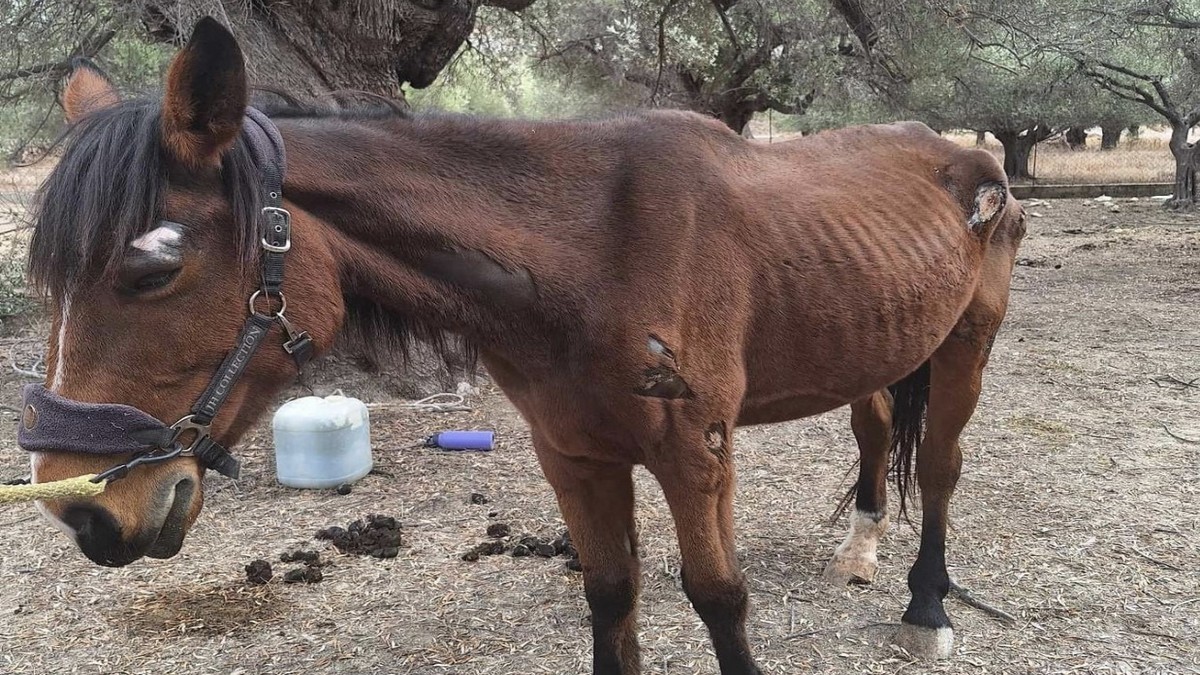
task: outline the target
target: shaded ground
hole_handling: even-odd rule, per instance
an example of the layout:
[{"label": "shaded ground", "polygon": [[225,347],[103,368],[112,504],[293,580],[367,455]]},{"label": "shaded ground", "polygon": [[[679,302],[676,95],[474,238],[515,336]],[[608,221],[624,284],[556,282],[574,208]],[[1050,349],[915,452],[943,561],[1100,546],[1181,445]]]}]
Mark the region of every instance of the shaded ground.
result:
[{"label": "shaded ground", "polygon": [[[754,603],[749,630],[765,672],[880,673],[1171,673],[1200,672],[1200,578],[1194,570],[1200,547],[1200,447],[1169,435],[1200,441],[1200,389],[1179,384],[1200,376],[1200,219],[1169,215],[1146,202],[1120,202],[1120,213],[1079,200],[1034,206],[1009,318],[996,344],[980,408],[964,440],[966,469],[956,498],[949,554],[952,575],[981,598],[1019,617],[1012,628],[954,600],[947,601],[959,639],[954,661],[916,665],[886,642],[908,599],[904,579],[915,554],[916,536],[907,526],[895,526],[882,547],[880,576],[874,586],[831,590],[818,577],[846,524],[827,522],[855,453],[846,410],[799,422],[738,430],[740,548]],[[509,523],[515,532],[551,536],[561,529],[551,490],[539,474],[524,425],[497,392],[485,386],[470,413],[416,412],[370,388],[377,468],[348,495],[283,488],[274,482],[269,439],[260,428],[244,445],[245,477],[236,482],[210,477],[206,511],[179,557],[113,570],[94,567],[25,505],[0,507],[0,673],[584,673],[591,660],[587,614],[579,578],[559,558],[492,556],[470,564],[459,559],[493,522]],[[664,502],[652,480],[638,472],[645,584],[641,625],[646,673],[716,673],[704,630],[679,590],[677,551]],[[340,555],[314,533],[371,513],[392,515],[402,522],[404,545],[392,559]],[[299,548],[317,549],[329,564],[319,584],[247,586],[244,564]],[[491,454],[444,453],[414,447],[429,433],[448,428],[495,428],[499,447]],[[23,475],[26,461],[3,425],[0,477]],[[25,337],[8,339],[0,351],[27,360],[40,345]],[[0,404],[16,406],[19,381],[10,378],[0,389]],[[364,387],[347,378],[316,385],[355,394]],[[471,504],[471,493],[483,493],[491,503]]]}]

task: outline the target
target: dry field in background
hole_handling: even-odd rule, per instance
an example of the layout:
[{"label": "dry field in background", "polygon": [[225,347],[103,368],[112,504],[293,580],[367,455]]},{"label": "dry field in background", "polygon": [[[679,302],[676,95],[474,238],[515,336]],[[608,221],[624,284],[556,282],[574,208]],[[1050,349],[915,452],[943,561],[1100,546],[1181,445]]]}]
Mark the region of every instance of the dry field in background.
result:
[{"label": "dry field in background", "polygon": [[[1039,183],[1060,184],[1162,183],[1174,181],[1174,161],[1167,144],[1170,132],[1155,128],[1144,128],[1138,139],[1130,139],[1126,133],[1117,149],[1110,151],[1101,151],[1099,131],[1089,134],[1086,150],[1069,150],[1060,137],[1037,145],[1036,157],[1031,162],[1031,168]],[[752,125],[757,142],[780,142],[799,137],[796,133],[775,133],[769,137],[767,127],[759,121]],[[973,133],[950,132],[945,136],[965,147],[975,147],[976,139]],[[1003,162],[1003,147],[988,133],[984,147]]]},{"label": "dry field in background", "polygon": [[[1101,151],[1099,133],[1089,135],[1086,149],[1072,151],[1060,138],[1039,144],[1030,162],[1030,168],[1039,183],[1057,184],[1088,183],[1104,184],[1117,183],[1169,183],[1174,181],[1174,162],[1167,143],[1168,138],[1161,130],[1144,129],[1139,138],[1130,139],[1126,133],[1117,149]],[[1004,155],[1002,146],[989,133],[984,147],[1002,161]],[[972,147],[976,144],[974,135],[951,135],[953,139],[965,146]]]},{"label": "dry field in background", "polygon": [[[830,588],[820,583],[820,572],[847,524],[827,522],[856,454],[846,410],[791,423],[737,430],[737,528],[752,601],[749,628],[756,655],[767,673],[1200,673],[1200,577],[1194,571],[1200,544],[1200,387],[1184,385],[1200,374],[1200,219],[1164,213],[1155,203],[1120,201],[1120,214],[1094,202],[1070,201],[1031,204],[1030,230],[1015,274],[1010,315],[996,343],[979,410],[963,438],[966,462],[952,510],[950,574],[979,597],[1018,617],[1011,627],[953,599],[946,601],[959,638],[953,661],[916,664],[887,642],[908,600],[905,578],[918,538],[905,524],[894,525],[880,552],[881,574],[871,587]],[[349,496],[281,488],[274,480],[268,425],[261,423],[239,448],[246,466],[241,481],[208,478],[206,509],[179,557],[114,570],[95,567],[26,505],[0,506],[0,672],[7,675],[126,674],[484,674],[589,672],[590,632],[580,579],[557,559],[490,557],[473,564],[459,560],[493,522],[510,523],[515,533],[553,534],[561,528],[552,493],[537,468],[525,425],[497,392],[485,384],[469,412],[439,414],[407,410],[403,401],[371,397],[377,474],[359,482]],[[639,470],[638,493],[645,585],[640,626],[646,674],[711,675],[717,671],[704,630],[680,591],[678,553],[664,500],[651,478]],[[46,326],[36,322],[0,340],[1,478],[25,475],[28,460],[15,444],[14,411],[24,379],[13,375],[11,363],[30,364],[42,347]],[[393,515],[403,522],[405,547],[390,561],[340,556],[312,534],[370,513]],[[246,586],[242,566],[300,546],[317,548],[334,562],[317,585]],[[488,454],[445,453],[414,448],[428,433],[449,428],[493,428],[499,448]],[[338,386],[353,395],[370,389],[361,376],[321,385],[323,394]],[[468,503],[472,491],[491,498],[486,507]]]}]

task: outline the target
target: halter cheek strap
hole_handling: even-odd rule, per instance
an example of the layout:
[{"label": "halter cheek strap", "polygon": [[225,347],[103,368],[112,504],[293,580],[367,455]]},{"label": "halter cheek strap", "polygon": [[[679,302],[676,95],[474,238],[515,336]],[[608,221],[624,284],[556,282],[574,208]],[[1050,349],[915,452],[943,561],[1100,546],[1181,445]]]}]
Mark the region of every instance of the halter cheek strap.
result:
[{"label": "halter cheek strap", "polygon": [[[135,407],[117,404],[77,402],[60,396],[41,385],[27,385],[23,391],[25,412],[18,429],[19,446],[33,452],[70,452],[92,454],[132,454],[133,458],[93,477],[92,482],[113,481],[126,475],[135,467],[185,456],[195,456],[204,466],[235,479],[240,473],[239,461],[211,437],[211,423],[269,333],[272,323],[279,323],[287,338],[282,348],[292,356],[299,370],[311,359],[315,348],[310,335],[294,327],[285,315],[287,303],[282,289],[286,254],[291,248],[291,214],[283,208],[282,191],[286,161],[283,142],[275,125],[262,112],[249,107],[243,129],[262,176],[262,207],[257,219],[261,233],[261,287],[249,297],[249,314],[233,350],[228,354],[187,416],[169,426]],[[268,309],[260,313],[257,305],[261,301]]]}]

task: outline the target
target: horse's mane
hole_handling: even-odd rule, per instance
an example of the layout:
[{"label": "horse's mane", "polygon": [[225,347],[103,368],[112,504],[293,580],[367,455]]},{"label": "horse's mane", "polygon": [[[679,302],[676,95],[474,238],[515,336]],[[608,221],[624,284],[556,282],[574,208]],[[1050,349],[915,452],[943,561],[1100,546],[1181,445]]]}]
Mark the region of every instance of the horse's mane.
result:
[{"label": "horse's mane", "polygon": [[[131,242],[158,225],[170,171],[175,170],[161,141],[161,97],[131,99],[92,113],[68,128],[58,142],[63,148],[61,158],[37,193],[32,212],[34,227],[28,258],[28,274],[34,288],[62,299],[76,286],[109,277],[117,270]],[[382,365],[394,356],[407,357],[409,344],[413,339],[429,342],[439,354],[457,353],[467,364],[453,364],[473,371],[474,350],[453,347],[453,338],[359,298],[347,298],[347,317],[343,345],[365,357],[370,365]],[[234,218],[230,224],[242,266],[258,265],[259,241],[257,214],[261,204],[259,169],[244,133],[222,159],[220,178]],[[363,120],[408,117],[407,111],[394,101],[364,92],[334,93],[321,100],[303,100],[279,90],[265,89],[272,96],[258,97],[252,104],[273,119],[318,119]]]},{"label": "horse's mane", "polygon": [[[68,128],[58,143],[63,147],[61,159],[37,193],[32,212],[34,227],[28,258],[28,276],[36,289],[61,297],[75,284],[113,273],[131,241],[154,228],[159,219],[170,165],[161,137],[161,97],[131,99],[93,113]],[[260,205],[258,169],[244,134],[222,158],[221,185],[234,213],[232,226],[242,261],[253,264],[257,250],[256,215]],[[310,118],[365,119],[406,116],[406,112],[395,101],[363,92],[338,92],[327,96],[324,101],[305,101],[277,89],[259,89],[280,100],[253,101],[269,118]]]}]

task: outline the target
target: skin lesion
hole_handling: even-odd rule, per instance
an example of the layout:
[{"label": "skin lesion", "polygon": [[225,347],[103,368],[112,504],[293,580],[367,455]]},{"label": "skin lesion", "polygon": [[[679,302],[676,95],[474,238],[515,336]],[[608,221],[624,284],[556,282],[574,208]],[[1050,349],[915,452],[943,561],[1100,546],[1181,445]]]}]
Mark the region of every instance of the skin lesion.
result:
[{"label": "skin lesion", "polygon": [[997,183],[985,183],[977,188],[975,196],[974,209],[968,221],[968,225],[972,231],[979,232],[1003,210],[1007,200],[1007,189],[1004,185]]},{"label": "skin lesion", "polygon": [[677,399],[690,398],[692,394],[690,387],[681,375],[668,366],[661,365],[648,368],[643,372],[643,381],[637,391],[638,395],[668,399]]},{"label": "skin lesion", "polygon": [[692,391],[686,380],[679,372],[679,366],[674,352],[659,338],[651,333],[647,341],[648,352],[658,358],[658,364],[644,369],[642,381],[635,390],[638,395],[668,399],[692,398]]},{"label": "skin lesion", "polygon": [[718,421],[711,424],[705,432],[705,445],[708,451],[723,462],[727,460],[729,455],[728,438],[728,426],[725,421]]}]

